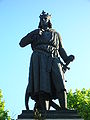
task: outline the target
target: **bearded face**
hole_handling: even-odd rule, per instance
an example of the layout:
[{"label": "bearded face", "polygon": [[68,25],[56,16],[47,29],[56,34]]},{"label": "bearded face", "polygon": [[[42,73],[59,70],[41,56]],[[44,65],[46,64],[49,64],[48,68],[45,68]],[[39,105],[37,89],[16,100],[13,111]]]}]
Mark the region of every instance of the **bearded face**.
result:
[{"label": "bearded face", "polygon": [[48,27],[48,24],[49,20],[46,16],[45,18],[43,18],[40,20],[42,28],[47,27]]},{"label": "bearded face", "polygon": [[47,27],[51,28],[51,24],[50,21],[51,15],[50,15],[47,13],[43,11],[42,12],[39,17],[40,17],[40,21],[39,28],[41,28],[46,29]]}]

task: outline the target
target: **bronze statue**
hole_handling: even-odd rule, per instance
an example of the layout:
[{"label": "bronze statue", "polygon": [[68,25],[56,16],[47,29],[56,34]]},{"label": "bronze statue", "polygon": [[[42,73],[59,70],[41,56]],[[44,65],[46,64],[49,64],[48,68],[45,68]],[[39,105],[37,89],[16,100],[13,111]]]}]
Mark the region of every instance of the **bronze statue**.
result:
[{"label": "bronze statue", "polygon": [[[50,105],[54,106],[55,103],[52,102],[53,99],[58,99],[61,107],[61,109],[66,109],[67,107],[66,90],[63,79],[61,73],[62,62],[60,61],[61,57],[66,64],[66,67],[74,58],[74,56],[72,55],[68,56],[62,45],[62,41],[60,36],[59,33],[52,29],[52,25],[50,19],[51,17],[52,16],[47,13],[43,11],[42,12],[39,17],[40,17],[40,22],[38,28],[31,32],[21,39],[20,43],[19,43],[21,47],[24,47],[30,44],[32,44],[31,45],[33,52],[31,56],[30,66],[29,73],[29,80],[28,85],[26,91],[25,99],[26,109],[30,109],[29,108],[28,104],[29,96],[36,102],[35,107],[36,108],[39,110],[46,110],[46,105],[45,101],[47,100],[50,101]],[[67,67],[66,68],[64,65],[63,70],[66,70]],[[56,104],[56,108],[58,108]]]}]

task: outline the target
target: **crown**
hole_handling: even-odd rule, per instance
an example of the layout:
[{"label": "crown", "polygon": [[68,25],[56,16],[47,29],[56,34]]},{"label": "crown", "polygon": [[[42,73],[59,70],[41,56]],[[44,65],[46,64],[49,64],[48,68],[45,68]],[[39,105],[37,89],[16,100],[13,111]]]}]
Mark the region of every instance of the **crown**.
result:
[{"label": "crown", "polygon": [[41,18],[39,19],[46,18],[50,20],[51,16],[49,13],[47,13],[43,10],[39,17]]}]

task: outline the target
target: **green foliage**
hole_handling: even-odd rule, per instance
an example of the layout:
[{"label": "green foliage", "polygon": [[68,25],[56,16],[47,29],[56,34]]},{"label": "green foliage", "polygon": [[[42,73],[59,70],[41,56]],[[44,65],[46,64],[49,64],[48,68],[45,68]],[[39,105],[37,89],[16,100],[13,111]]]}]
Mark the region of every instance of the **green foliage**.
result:
[{"label": "green foliage", "polygon": [[40,112],[36,109],[34,112],[34,119],[36,120],[39,119],[37,120],[42,120],[42,117]]},{"label": "green foliage", "polygon": [[0,89],[0,120],[11,120],[10,116],[8,116],[8,110],[5,110],[5,103],[3,99],[2,91]]},{"label": "green foliage", "polygon": [[71,109],[76,109],[79,113],[84,119],[85,120],[90,120],[90,89],[87,90],[84,88],[81,90],[76,89],[74,93],[73,94],[72,90],[70,90],[67,96],[68,108]]},{"label": "green foliage", "polygon": [[43,112],[37,109],[35,109],[34,112],[34,119],[37,120],[45,120],[46,118],[46,114],[45,111],[43,115],[42,113]]}]

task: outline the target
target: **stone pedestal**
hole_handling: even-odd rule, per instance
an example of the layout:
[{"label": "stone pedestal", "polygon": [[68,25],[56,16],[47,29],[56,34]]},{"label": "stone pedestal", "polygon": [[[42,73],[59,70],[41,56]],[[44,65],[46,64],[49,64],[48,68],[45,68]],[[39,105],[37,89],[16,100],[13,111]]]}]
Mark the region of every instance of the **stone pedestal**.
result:
[{"label": "stone pedestal", "polygon": [[[41,114],[41,117],[36,119],[37,120],[85,120],[83,119],[78,115],[76,111],[72,110],[62,110],[58,111],[54,110],[49,110],[51,111],[41,111],[39,115]],[[16,120],[35,120],[35,116],[36,118],[34,111],[30,110],[23,110],[21,114],[19,116],[18,114],[18,119]]]}]

